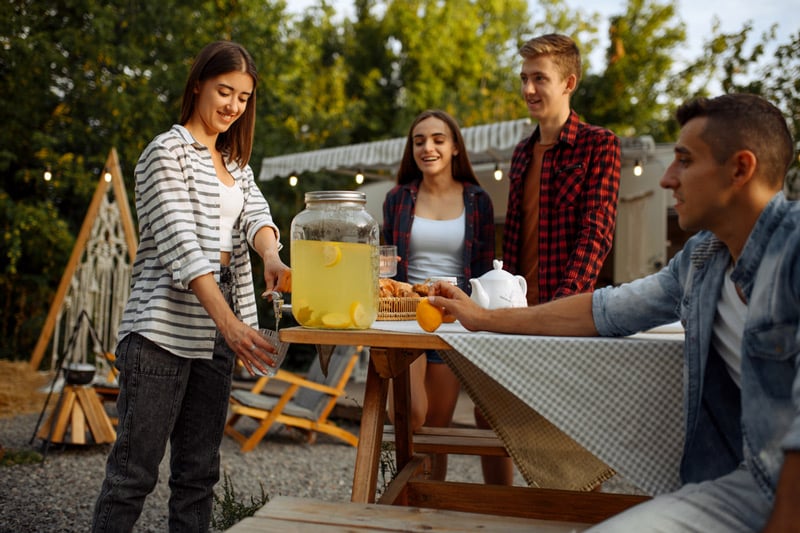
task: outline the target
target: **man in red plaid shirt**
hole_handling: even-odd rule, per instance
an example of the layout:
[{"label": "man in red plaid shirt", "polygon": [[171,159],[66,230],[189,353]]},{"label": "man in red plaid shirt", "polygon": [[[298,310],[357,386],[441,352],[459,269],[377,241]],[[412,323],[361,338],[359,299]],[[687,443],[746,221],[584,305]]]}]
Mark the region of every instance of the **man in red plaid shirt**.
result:
[{"label": "man in red plaid shirt", "polygon": [[[577,86],[581,75],[581,55],[574,41],[567,36],[551,34],[533,38],[518,50],[523,60],[520,72],[521,92],[531,117],[539,124],[532,135],[519,143],[514,151],[510,170],[508,206],[503,236],[503,261],[504,269],[527,278],[527,300],[530,305],[594,289],[600,271],[612,245],[616,214],[621,162],[619,138],[611,131],[584,123],[570,106],[570,98]],[[486,483],[511,484],[513,480],[513,466],[510,459],[483,457],[483,470]],[[476,409],[476,422],[479,427],[489,426]]]}]

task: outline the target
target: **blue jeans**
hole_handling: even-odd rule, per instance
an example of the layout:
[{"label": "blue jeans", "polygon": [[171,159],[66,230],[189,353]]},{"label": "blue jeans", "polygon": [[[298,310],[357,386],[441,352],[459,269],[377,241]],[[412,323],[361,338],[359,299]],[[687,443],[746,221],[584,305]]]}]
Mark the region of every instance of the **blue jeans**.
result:
[{"label": "blue jeans", "polygon": [[220,478],[220,446],[227,414],[235,356],[217,331],[213,359],[189,359],[175,356],[138,334],[132,332],[122,340],[117,349],[117,365],[119,369],[120,389],[117,405],[119,419],[117,439],[108,457],[105,478],[94,510],[93,531],[130,532],[142,510],[146,496],[153,490],[157,482],[160,462],[170,441],[170,467],[169,532],[193,532],[208,531],[213,507],[213,488]]},{"label": "blue jeans", "polygon": [[679,533],[734,533],[759,531],[765,526],[773,504],[767,500],[751,473],[743,466],[734,471],[715,480],[689,484],[675,492],[658,496],[590,528],[586,533],[648,532]]}]

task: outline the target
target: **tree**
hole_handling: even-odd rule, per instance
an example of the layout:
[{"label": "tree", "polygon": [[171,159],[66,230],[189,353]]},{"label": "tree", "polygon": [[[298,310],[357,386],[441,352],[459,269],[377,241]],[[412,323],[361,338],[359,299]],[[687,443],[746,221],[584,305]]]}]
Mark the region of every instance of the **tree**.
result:
[{"label": "tree", "polygon": [[622,136],[650,135],[662,141],[670,138],[671,132],[665,128],[670,121],[673,102],[687,93],[692,77],[675,75],[676,49],[686,41],[685,27],[677,18],[674,4],[649,0],[629,0],[624,14],[611,18],[609,29],[610,43],[606,52],[606,65],[601,74],[590,74],[582,81],[572,103],[591,123],[603,125]]},{"label": "tree", "polygon": [[[4,239],[0,243],[0,285],[8,311],[2,315],[2,331],[10,333],[0,340],[0,357],[23,357],[30,353],[18,347],[33,346],[39,331],[29,331],[24,338],[9,335],[20,330],[20,324],[41,324],[70,252],[70,243],[81,224],[110,147],[118,148],[124,175],[130,176],[137,158],[147,141],[177,120],[183,86],[193,54],[210,39],[231,37],[233,28],[253,28],[247,21],[254,12],[236,8],[238,2],[211,1],[198,5],[188,1],[147,2],[72,0],[50,3],[27,0],[11,0],[0,7],[0,41],[4,49],[0,61],[0,89],[8,100],[0,109],[0,116],[5,126],[0,133],[0,167]],[[258,29],[282,20],[259,1]],[[54,178],[48,183],[41,178],[47,169]],[[286,6],[278,2],[277,14]]]}]

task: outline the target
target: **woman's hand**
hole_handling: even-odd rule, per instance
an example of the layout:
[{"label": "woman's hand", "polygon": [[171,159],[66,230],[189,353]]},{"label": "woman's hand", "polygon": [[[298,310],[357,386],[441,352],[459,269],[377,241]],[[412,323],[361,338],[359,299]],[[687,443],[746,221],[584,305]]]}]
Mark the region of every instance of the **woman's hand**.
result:
[{"label": "woman's hand", "polygon": [[275,368],[275,361],[269,356],[276,353],[276,348],[255,329],[237,320],[237,323],[221,332],[227,343],[251,375],[255,375],[257,370],[265,374],[268,368]]}]

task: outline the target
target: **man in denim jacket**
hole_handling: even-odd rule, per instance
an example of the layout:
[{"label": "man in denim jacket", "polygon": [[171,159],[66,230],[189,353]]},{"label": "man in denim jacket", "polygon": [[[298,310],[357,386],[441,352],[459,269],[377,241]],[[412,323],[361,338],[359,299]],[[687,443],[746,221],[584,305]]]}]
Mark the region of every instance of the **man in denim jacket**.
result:
[{"label": "man in denim jacket", "polygon": [[782,192],[784,177],[794,157],[791,135],[779,110],[755,95],[735,94],[687,102],[676,111],[681,130],[674,157],[660,184],[673,191],[680,227],[698,232],[661,272],[619,287],[611,287],[529,308],[483,310],[456,289],[439,284],[431,301],[459,319],[466,329],[519,333],[582,336],[623,336],[680,319],[685,328],[685,442],[680,475],[685,485],[674,493],[659,496],[594,527],[591,531],[696,531],[700,532],[797,531],[800,523],[800,295],[800,205],[786,200]]}]

